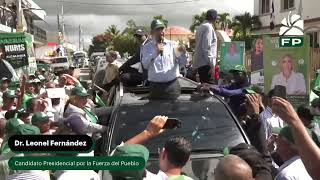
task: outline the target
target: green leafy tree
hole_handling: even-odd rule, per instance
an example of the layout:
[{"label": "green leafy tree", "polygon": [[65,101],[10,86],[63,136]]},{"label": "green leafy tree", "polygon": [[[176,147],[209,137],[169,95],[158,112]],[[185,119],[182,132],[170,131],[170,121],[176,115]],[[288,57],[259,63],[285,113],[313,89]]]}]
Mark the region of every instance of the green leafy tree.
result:
[{"label": "green leafy tree", "polygon": [[153,17],[154,20],[157,19],[161,21],[165,24],[166,27],[168,27],[168,20],[167,19],[162,16],[164,15],[158,15]]},{"label": "green leafy tree", "polygon": [[89,56],[94,52],[98,52],[105,51],[105,49],[111,45],[112,43],[113,38],[111,34],[106,32],[105,33],[99,34],[92,38],[92,43],[89,47],[89,48],[88,52]]},{"label": "green leafy tree", "polygon": [[261,22],[258,16],[253,15],[253,16],[249,13],[247,12],[242,15],[235,16],[231,25],[231,26],[234,31],[234,33],[233,40],[244,41],[245,41],[246,45],[246,49],[250,49],[251,47],[251,43],[252,39],[251,32],[253,29],[257,29],[261,27]]},{"label": "green leafy tree", "polygon": [[[191,32],[195,32],[199,25],[200,26],[206,19],[206,11],[202,12],[201,14],[195,15],[193,17],[192,23],[189,29],[190,29]],[[219,22],[217,19],[213,25],[215,29],[219,29]]]},{"label": "green leafy tree", "polygon": [[228,13],[223,13],[218,15],[219,17],[218,23],[220,24],[220,29],[224,30],[230,26],[232,22],[231,21],[228,17],[231,15]]},{"label": "green leafy tree", "polygon": [[196,32],[195,31],[199,25],[200,26],[206,19],[206,12],[202,12],[202,13],[198,15],[194,15],[193,19],[192,24],[190,27],[190,29],[192,32]]},{"label": "green leafy tree", "polygon": [[112,34],[110,35],[114,38],[120,35],[120,30],[118,30],[116,25],[111,25],[111,27],[110,25],[106,31],[107,33]]}]

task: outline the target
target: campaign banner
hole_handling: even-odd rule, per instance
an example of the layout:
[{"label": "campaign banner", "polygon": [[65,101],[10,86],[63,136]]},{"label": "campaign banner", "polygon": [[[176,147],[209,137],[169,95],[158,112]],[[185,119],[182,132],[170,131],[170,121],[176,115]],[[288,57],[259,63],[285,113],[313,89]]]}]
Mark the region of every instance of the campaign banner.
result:
[{"label": "campaign banner", "polygon": [[310,91],[309,75],[310,57],[309,41],[310,41],[309,37],[304,37],[305,41],[302,47],[280,47],[279,42],[279,37],[272,37],[266,36],[263,38],[264,52],[263,56],[264,62],[264,71],[265,93],[267,93],[277,85],[286,86],[287,99],[296,107],[303,104],[308,104]]},{"label": "campaign banner", "polygon": [[27,48],[26,43],[22,42],[21,43],[9,44],[1,44],[0,47],[0,52],[4,54],[3,55],[4,59],[8,61],[13,67],[15,69],[20,68],[24,66],[28,66],[28,59]]},{"label": "campaign banner", "polygon": [[251,57],[251,77],[250,75],[251,84],[256,85],[257,85],[263,89],[264,89],[264,73],[263,48],[263,38],[261,37],[257,37],[259,38],[254,39],[252,44]]},{"label": "campaign banner", "polygon": [[229,70],[233,68],[237,65],[244,65],[244,58],[245,46],[245,42],[239,41],[235,41],[231,42],[224,42],[221,44],[220,55],[220,62],[219,67],[220,65],[220,71],[224,72],[228,72]]}]

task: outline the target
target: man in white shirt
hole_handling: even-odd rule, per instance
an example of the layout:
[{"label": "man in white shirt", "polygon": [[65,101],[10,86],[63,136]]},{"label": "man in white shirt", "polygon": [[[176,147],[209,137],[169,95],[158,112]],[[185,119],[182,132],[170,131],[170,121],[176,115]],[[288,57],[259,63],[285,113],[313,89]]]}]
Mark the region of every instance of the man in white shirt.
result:
[{"label": "man in white shirt", "polygon": [[294,140],[293,135],[291,130],[288,126],[281,129],[274,129],[274,133],[278,134],[278,137],[276,138],[277,146],[276,152],[277,152],[284,163],[282,164],[278,170],[278,172],[279,172],[275,178],[275,180],[288,180],[295,179],[312,180],[312,179],[305,168],[305,167],[298,153],[297,146],[298,145],[294,143]]},{"label": "man in white shirt", "polygon": [[197,29],[196,34],[196,44],[194,56],[193,61],[193,67],[197,69],[198,69],[199,76],[201,84],[202,83],[209,83],[211,77],[210,72],[214,67],[216,63],[217,53],[217,37],[215,33],[215,31],[213,27],[213,24],[216,20],[218,16],[217,10],[211,9],[207,11],[206,16],[206,21],[200,25]]}]

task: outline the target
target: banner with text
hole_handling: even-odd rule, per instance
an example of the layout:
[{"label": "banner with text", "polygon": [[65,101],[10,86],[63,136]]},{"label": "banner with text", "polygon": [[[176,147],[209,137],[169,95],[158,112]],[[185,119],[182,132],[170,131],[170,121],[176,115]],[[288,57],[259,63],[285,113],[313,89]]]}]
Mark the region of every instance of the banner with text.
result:
[{"label": "banner with text", "polygon": [[309,78],[310,55],[309,42],[309,38],[305,36],[305,44],[301,47],[279,47],[279,37],[271,37],[265,36],[263,39],[264,49],[264,53],[263,57],[264,61],[264,71],[265,89],[265,93],[267,93],[277,85],[285,86],[288,100],[296,107],[303,104],[307,104],[310,91]]}]

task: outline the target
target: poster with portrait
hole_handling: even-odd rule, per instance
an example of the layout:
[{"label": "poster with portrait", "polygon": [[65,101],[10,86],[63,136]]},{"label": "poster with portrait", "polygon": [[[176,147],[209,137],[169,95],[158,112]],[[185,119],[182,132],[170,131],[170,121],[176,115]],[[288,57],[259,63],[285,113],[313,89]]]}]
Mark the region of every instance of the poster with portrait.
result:
[{"label": "poster with portrait", "polygon": [[310,90],[309,75],[310,58],[309,51],[310,53],[309,44],[309,37],[304,37],[304,45],[301,47],[279,47],[279,37],[269,37],[267,36],[263,38],[264,50],[264,65],[265,93],[267,93],[277,85],[285,86],[288,100],[296,107],[300,105],[308,103],[309,94]]},{"label": "poster with portrait", "polygon": [[250,76],[251,84],[256,85],[257,85],[263,89],[264,89],[264,77],[263,50],[263,39],[262,37],[258,37],[254,39],[252,43],[252,48],[250,56],[251,62],[251,74]]},{"label": "poster with portrait", "polygon": [[224,72],[228,72],[229,70],[233,68],[237,65],[243,65],[244,63],[244,62],[245,42],[239,41],[234,41],[230,42],[225,42],[221,44],[220,55],[220,60],[221,58],[220,65],[220,71]]}]

